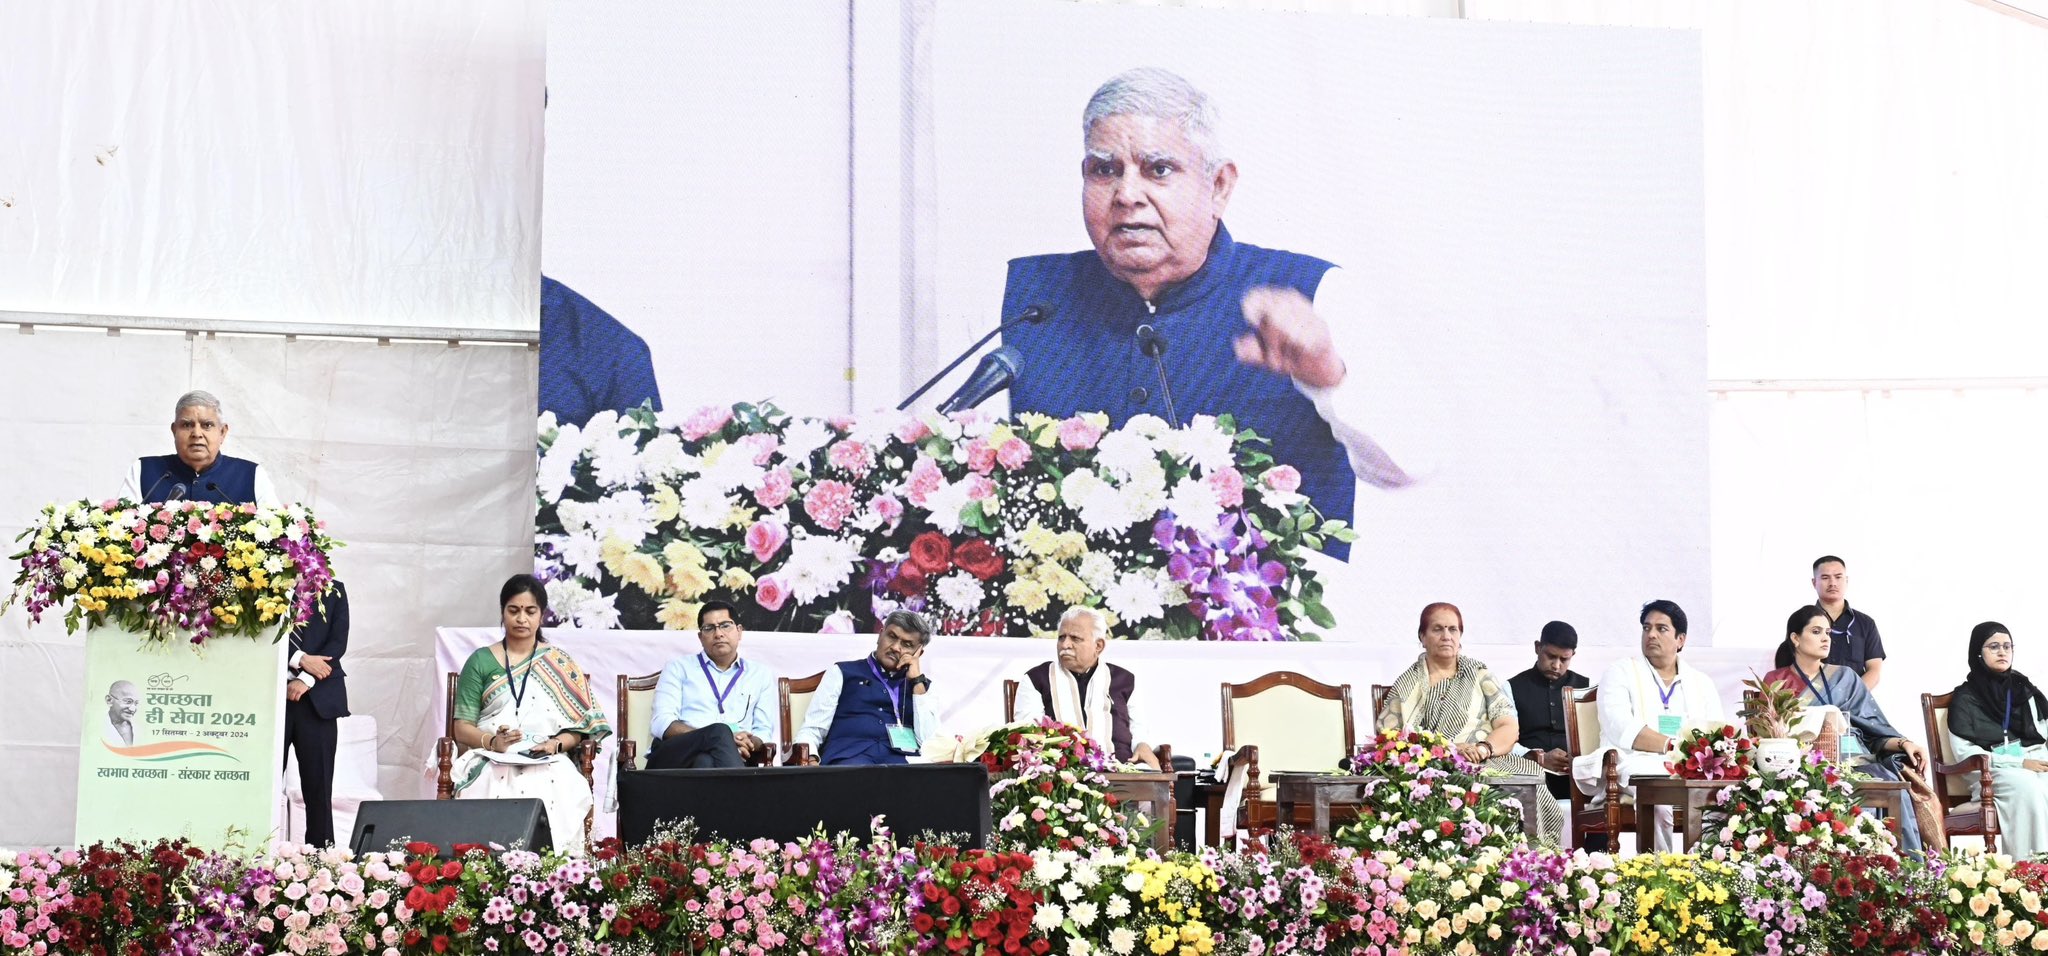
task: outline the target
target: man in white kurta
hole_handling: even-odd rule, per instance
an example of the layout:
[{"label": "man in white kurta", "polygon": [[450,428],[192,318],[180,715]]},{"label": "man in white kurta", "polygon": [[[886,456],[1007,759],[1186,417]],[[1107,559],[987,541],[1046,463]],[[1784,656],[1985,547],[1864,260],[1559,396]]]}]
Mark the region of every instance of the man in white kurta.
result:
[{"label": "man in white kurta", "polygon": [[[1686,614],[1674,602],[1659,600],[1646,605],[1638,618],[1642,626],[1641,655],[1620,660],[1605,670],[1597,684],[1601,735],[1599,749],[1578,758],[1573,765],[1574,779],[1583,791],[1602,798],[1601,767],[1607,750],[1619,751],[1619,771],[1624,794],[1633,798],[1633,776],[1670,774],[1666,761],[1674,757],[1678,742],[1686,730],[1726,723],[1720,693],[1710,677],[1679,660],[1686,638]],[[1655,840],[1657,850],[1672,848],[1672,821],[1669,807],[1659,808]]]}]

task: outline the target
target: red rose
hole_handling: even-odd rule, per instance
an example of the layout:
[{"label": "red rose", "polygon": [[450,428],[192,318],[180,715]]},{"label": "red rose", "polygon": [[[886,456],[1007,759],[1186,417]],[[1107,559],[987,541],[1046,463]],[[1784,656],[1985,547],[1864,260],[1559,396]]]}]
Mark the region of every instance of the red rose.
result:
[{"label": "red rose", "polygon": [[463,871],[463,864],[458,861],[451,860],[444,864],[440,874],[443,879],[451,879],[460,875]]},{"label": "red rose", "polygon": [[982,581],[991,580],[1004,570],[1005,560],[985,539],[974,537],[962,542],[954,551],[952,557],[956,566]]},{"label": "red rose", "polygon": [[921,934],[926,934],[932,932],[935,926],[935,922],[930,915],[921,912],[915,915],[913,924],[916,931]]},{"label": "red rose", "polygon": [[1439,823],[1439,830],[1442,835],[1448,836],[1454,833],[1456,829],[1455,823],[1447,820]]},{"label": "red rose", "polygon": [[435,953],[444,953],[448,951],[450,942],[447,936],[437,934],[432,941],[432,948]]},{"label": "red rose", "polygon": [[407,852],[416,856],[431,856],[438,852],[438,848],[435,844],[418,841],[406,843]]},{"label": "red rose", "polygon": [[887,589],[892,592],[905,597],[914,597],[922,594],[926,591],[928,574],[911,561],[906,560],[899,567],[896,575],[890,582]]},{"label": "red rose", "polygon": [[911,542],[907,566],[915,566],[927,576],[940,574],[952,567],[952,545],[944,535],[938,532],[926,532],[919,535]]},{"label": "red rose", "polygon": [[465,916],[455,916],[451,922],[451,928],[458,934],[467,933],[472,925],[470,919]]}]

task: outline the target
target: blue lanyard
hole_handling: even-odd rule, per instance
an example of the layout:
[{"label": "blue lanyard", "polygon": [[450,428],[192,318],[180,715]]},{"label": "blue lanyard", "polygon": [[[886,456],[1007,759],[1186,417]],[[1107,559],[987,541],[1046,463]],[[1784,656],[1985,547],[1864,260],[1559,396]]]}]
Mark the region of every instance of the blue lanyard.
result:
[{"label": "blue lanyard", "polygon": [[527,685],[532,675],[532,663],[538,651],[537,643],[528,658],[525,671],[516,682],[513,678],[509,645],[501,638],[501,647],[505,657],[503,665],[509,690],[513,697],[515,718],[519,711]]},{"label": "blue lanyard", "polygon": [[724,714],[724,701],[731,693],[744,673],[744,660],[736,661],[736,669],[723,691],[718,688],[706,655],[700,653],[699,657],[700,667],[711,690],[719,713]]},{"label": "blue lanyard", "polygon": [[900,703],[902,692],[899,688],[889,682],[873,657],[871,655],[867,663],[877,680],[883,687],[890,699],[892,712],[898,724],[901,725],[903,721],[902,711]]},{"label": "blue lanyard", "polygon": [[1671,700],[1676,688],[1682,681],[1682,677],[1675,678],[1669,687],[1665,687],[1653,670],[1653,680],[1658,684],[1661,708],[1668,711]]},{"label": "blue lanyard", "polygon": [[1825,669],[1823,664],[1821,671],[1823,679],[1822,684],[1818,686],[1801,670],[1795,665],[1795,671],[1820,703],[1833,707],[1831,697],[1822,690],[1825,685]]},{"label": "blue lanyard", "polygon": [[2009,742],[2011,737],[2010,730],[2010,720],[2012,711],[2013,697],[2011,690],[2009,688],[2006,695],[2004,719],[2002,726],[2002,730],[2007,741]]}]

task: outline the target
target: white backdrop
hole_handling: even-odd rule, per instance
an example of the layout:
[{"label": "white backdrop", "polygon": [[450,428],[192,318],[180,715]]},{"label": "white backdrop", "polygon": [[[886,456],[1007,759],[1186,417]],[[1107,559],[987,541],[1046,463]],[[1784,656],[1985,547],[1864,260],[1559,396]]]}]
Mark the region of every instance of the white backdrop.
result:
[{"label": "white backdrop", "polygon": [[0,0],[0,128],[9,131],[0,146],[0,310],[190,320],[534,332],[538,327],[539,190],[544,8],[537,0],[459,0],[426,4],[387,0],[308,5],[182,0],[138,5],[117,0]]}]

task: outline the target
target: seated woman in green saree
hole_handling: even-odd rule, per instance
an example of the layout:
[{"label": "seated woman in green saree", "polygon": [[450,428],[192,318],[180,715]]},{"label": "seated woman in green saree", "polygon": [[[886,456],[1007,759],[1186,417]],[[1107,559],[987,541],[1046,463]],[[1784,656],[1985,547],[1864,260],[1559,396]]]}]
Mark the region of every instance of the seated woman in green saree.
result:
[{"label": "seated woman in green saree", "polygon": [[591,789],[568,753],[585,739],[600,740],[612,733],[592,694],[587,676],[564,651],[546,642],[540,627],[547,606],[544,586],[532,575],[515,575],[500,590],[502,641],[478,649],[468,658],[459,677],[454,710],[456,741],[467,750],[454,764],[453,776],[458,798],[538,798],[544,802],[555,847],[579,854],[586,820],[594,806]]}]

